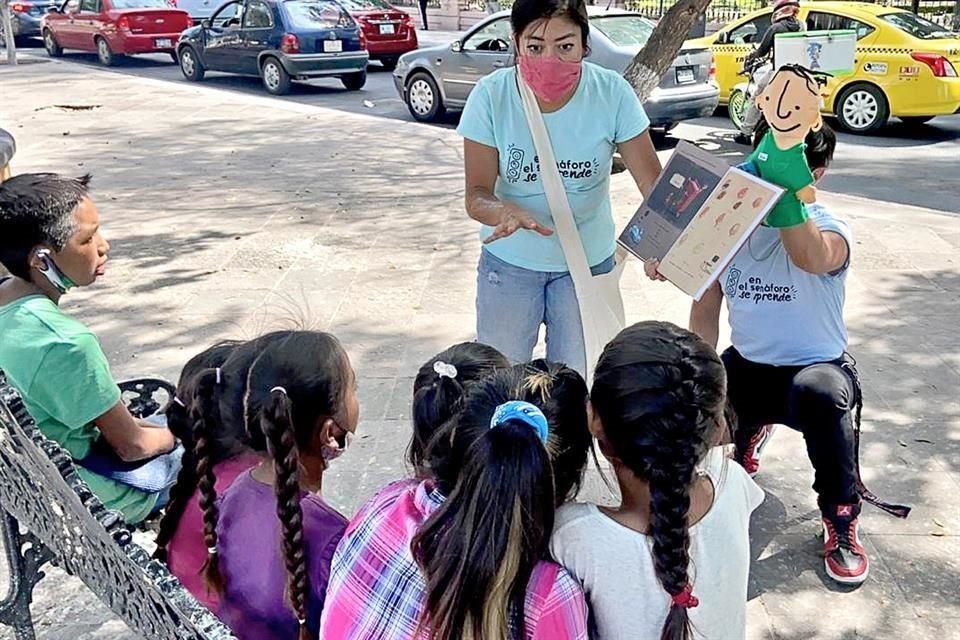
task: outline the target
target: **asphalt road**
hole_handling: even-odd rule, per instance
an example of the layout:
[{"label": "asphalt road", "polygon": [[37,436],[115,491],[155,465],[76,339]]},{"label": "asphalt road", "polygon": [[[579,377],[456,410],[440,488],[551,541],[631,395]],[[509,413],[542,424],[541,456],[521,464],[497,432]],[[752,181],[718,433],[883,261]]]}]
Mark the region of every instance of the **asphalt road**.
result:
[{"label": "asphalt road", "polygon": [[[840,135],[840,143],[833,167],[821,185],[824,190],[867,198],[960,214],[960,125],[960,115],[935,119],[926,125],[911,130],[895,119],[877,136]],[[412,119],[393,86],[391,74],[374,63],[370,68],[367,85],[359,92],[346,91],[337,80],[322,80],[304,84],[295,84],[291,94],[277,99],[405,121]],[[657,141],[658,148],[666,154],[680,138],[695,141],[708,149],[736,160],[748,149],[733,142],[734,131],[725,117],[715,116],[680,124],[667,139]],[[166,56],[142,56],[125,59],[111,71],[172,82],[185,82],[177,66]],[[259,79],[238,77],[208,72],[203,84],[223,89],[265,95]],[[64,59],[79,66],[99,66],[94,55],[68,53]],[[421,33],[421,40],[426,46],[450,40],[449,34]],[[439,126],[455,127],[458,115],[450,113]],[[38,40],[30,52],[42,58],[45,54]]]}]

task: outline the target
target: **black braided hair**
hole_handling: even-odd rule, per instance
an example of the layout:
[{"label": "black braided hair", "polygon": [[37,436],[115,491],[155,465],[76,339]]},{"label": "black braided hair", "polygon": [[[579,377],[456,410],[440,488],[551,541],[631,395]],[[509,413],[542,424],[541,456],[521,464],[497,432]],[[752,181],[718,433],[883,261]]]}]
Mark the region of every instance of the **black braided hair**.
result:
[{"label": "black braided hair", "polygon": [[299,622],[299,640],[309,640],[311,635],[307,625],[310,586],[301,501],[300,455],[309,453],[316,457],[321,453],[310,449],[319,440],[317,432],[330,419],[343,423],[344,398],[353,376],[349,361],[339,342],[330,334],[308,331],[295,331],[267,347],[250,368],[246,409],[250,434],[259,433],[274,464],[277,514],[282,526],[282,546],[285,565],[288,573],[287,598]]},{"label": "black braided hair", "polygon": [[212,346],[189,360],[183,367],[178,383],[175,397],[164,411],[170,431],[182,442],[185,449],[177,479],[171,490],[170,500],[164,511],[157,536],[155,558],[163,562],[167,562],[167,548],[175,533],[185,510],[197,487],[196,462],[194,453],[195,443],[193,433],[193,423],[190,418],[188,408],[193,399],[194,379],[203,369],[221,366],[239,343],[235,341],[223,341]]},{"label": "black braided hair", "polygon": [[223,578],[220,570],[217,549],[217,534],[216,530],[218,518],[217,498],[215,484],[214,464],[212,458],[211,433],[216,424],[213,417],[216,405],[217,370],[209,368],[196,376],[194,394],[190,409],[190,414],[194,424],[193,430],[197,488],[199,492],[198,504],[202,512],[204,542],[208,550],[208,556],[201,571],[208,591],[220,595],[223,591]]},{"label": "black braided hair", "polygon": [[[648,482],[651,496],[650,534],[653,539],[653,559],[657,578],[670,597],[680,596],[689,586],[689,527],[690,492],[695,480],[696,467],[716,440],[725,409],[726,379],[723,364],[713,349],[693,333],[667,322],[642,322],[625,329],[605,348],[596,368],[591,400],[603,426],[603,437],[612,452],[639,478]],[[670,609],[661,633],[661,640],[689,640],[692,636],[687,609],[675,602]]]},{"label": "black braided hair", "polygon": [[[467,387],[498,368],[505,368],[509,366],[507,358],[494,348],[474,341],[454,345],[428,360],[419,370],[413,385],[413,433],[406,455],[407,461],[418,478],[427,478],[432,475],[431,462],[426,459],[427,449],[446,423],[461,409]],[[437,463],[441,463],[444,458],[444,444],[450,441],[442,436],[432,451]],[[438,373],[434,368],[437,363],[454,367],[456,375],[452,377]]]}]

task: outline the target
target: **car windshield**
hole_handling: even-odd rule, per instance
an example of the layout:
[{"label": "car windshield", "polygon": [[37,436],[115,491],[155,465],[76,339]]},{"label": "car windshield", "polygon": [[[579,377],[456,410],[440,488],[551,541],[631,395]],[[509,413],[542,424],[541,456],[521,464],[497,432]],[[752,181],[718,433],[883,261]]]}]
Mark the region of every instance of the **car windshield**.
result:
[{"label": "car windshield", "polygon": [[610,39],[614,44],[625,47],[642,46],[647,42],[653,30],[652,23],[640,16],[628,15],[620,15],[616,16],[603,16],[591,18],[591,25]]},{"label": "car windshield", "polygon": [[111,4],[114,9],[127,9],[150,8],[171,8],[172,4],[167,0],[112,0]]},{"label": "car windshield", "polygon": [[329,29],[353,26],[354,22],[338,3],[325,0],[286,0],[285,5],[292,27],[306,30]]},{"label": "car windshield", "polygon": [[349,11],[389,11],[394,9],[389,3],[384,0],[340,0],[341,4]]},{"label": "car windshield", "polygon": [[908,34],[916,38],[926,40],[949,38],[955,37],[954,33],[944,28],[929,20],[908,12],[897,12],[884,15],[880,17],[885,21],[904,31]]}]

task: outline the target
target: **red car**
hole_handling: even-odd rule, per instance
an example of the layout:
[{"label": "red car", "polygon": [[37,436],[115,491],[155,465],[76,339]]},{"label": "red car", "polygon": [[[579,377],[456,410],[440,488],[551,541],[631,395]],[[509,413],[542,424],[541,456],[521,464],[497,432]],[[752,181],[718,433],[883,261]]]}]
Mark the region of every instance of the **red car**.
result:
[{"label": "red car", "polygon": [[418,49],[418,40],[414,23],[409,14],[383,0],[340,0],[340,2],[361,27],[371,60],[379,60],[386,69],[393,70],[396,66],[399,58],[402,54]]},{"label": "red car", "polygon": [[59,57],[65,49],[96,52],[103,65],[113,65],[119,56],[149,53],[169,53],[176,62],[174,50],[181,32],[191,26],[192,22],[187,12],[175,8],[166,0],[68,0],[55,8],[51,8],[43,20],[42,35],[47,52],[51,57]]}]

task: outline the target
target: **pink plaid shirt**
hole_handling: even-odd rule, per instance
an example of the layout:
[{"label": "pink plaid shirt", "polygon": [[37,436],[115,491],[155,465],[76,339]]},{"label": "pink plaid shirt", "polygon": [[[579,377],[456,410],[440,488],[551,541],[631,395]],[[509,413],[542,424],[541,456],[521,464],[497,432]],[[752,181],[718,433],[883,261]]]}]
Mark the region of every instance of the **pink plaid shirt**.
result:
[{"label": "pink plaid shirt", "polygon": [[[393,483],[383,489],[362,508],[350,523],[334,554],[321,623],[320,637],[333,640],[420,640],[428,636],[424,633],[416,634],[423,609],[426,584],[410,550],[412,539],[422,524],[445,499],[426,482],[406,480]],[[540,562],[535,567],[528,585],[525,603],[525,640],[587,640],[587,606],[581,585],[564,569],[553,562]]]}]

